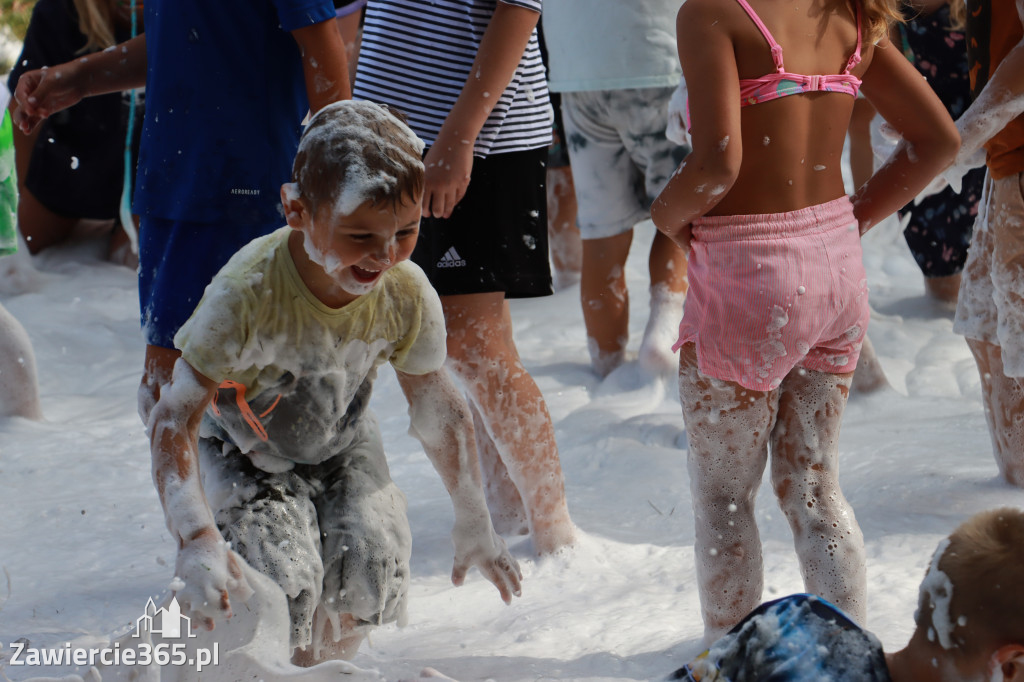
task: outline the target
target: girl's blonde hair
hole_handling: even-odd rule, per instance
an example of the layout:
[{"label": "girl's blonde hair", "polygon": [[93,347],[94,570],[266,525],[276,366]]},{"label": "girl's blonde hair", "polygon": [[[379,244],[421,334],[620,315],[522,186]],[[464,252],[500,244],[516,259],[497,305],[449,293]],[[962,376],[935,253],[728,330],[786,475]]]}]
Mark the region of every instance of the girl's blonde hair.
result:
[{"label": "girl's blonde hair", "polygon": [[903,23],[904,19],[900,10],[901,0],[854,0],[860,2],[864,20],[867,26],[867,39],[874,44],[887,35],[893,23]]},{"label": "girl's blonde hair", "polygon": [[105,49],[115,44],[113,20],[111,2],[107,0],[72,0],[79,17],[79,30],[87,39],[86,45],[78,52],[83,53],[92,52]]}]

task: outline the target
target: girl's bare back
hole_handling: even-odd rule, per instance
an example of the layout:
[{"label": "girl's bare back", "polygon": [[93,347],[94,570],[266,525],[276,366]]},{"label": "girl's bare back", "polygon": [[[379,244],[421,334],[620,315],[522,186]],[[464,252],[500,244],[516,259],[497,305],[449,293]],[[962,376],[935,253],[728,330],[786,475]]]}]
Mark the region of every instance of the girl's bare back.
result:
[{"label": "girl's bare back", "polygon": [[[787,96],[741,109],[743,161],[735,185],[709,215],[764,213],[789,211],[835,199],[845,193],[841,169],[841,154],[855,98],[846,93],[816,92]],[[808,75],[841,74],[857,45],[856,11],[847,0],[749,0],[752,7],[781,46],[786,71]],[[737,72],[739,79],[756,78],[776,71],[766,39],[737,2],[721,2],[728,14],[728,29],[733,38]],[[869,44],[861,46],[862,61],[851,70],[858,78],[868,69],[873,49]]]},{"label": "girl's bare back", "polygon": [[[691,94],[690,104],[696,140],[702,132],[714,131],[710,138],[722,149],[741,143],[730,150],[740,163],[738,177],[729,192],[708,214],[720,215],[783,212],[829,201],[845,194],[840,165],[843,144],[854,100],[850,94],[834,92],[800,93],[740,108],[740,81],[772,74],[776,71],[768,41],[737,0],[689,0],[680,16],[679,30],[689,34],[688,44],[680,37],[680,50]],[[807,75],[842,74],[857,45],[856,9],[846,0],[750,0],[751,7],[781,46],[785,71]],[[860,62],[850,72],[859,79],[869,66],[874,48],[864,39]],[[707,88],[695,97],[695,89]]]}]

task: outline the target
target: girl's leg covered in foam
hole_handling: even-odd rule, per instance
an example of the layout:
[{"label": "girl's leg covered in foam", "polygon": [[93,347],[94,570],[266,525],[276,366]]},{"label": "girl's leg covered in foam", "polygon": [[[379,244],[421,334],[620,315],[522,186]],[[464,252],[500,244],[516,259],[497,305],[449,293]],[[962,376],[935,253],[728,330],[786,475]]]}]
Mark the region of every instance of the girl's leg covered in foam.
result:
[{"label": "girl's leg covered in foam", "polygon": [[734,383],[707,377],[698,371],[695,344],[691,343],[680,348],[680,396],[689,445],[688,462],[696,529],[695,546],[696,566],[706,641],[712,641],[730,629],[761,602],[763,584],[761,543],[754,513],[756,495],[767,460],[769,437],[776,419],[776,392],[753,391]]},{"label": "girl's leg covered in foam", "polygon": [[838,440],[842,416],[850,389],[851,374],[832,374],[798,368],[788,374],[780,388],[778,403],[778,417],[771,435],[772,461],[772,482],[781,507],[792,529],[806,589],[835,603],[859,623],[864,624],[866,613],[866,575],[863,537],[850,506],[840,488],[838,478]]}]

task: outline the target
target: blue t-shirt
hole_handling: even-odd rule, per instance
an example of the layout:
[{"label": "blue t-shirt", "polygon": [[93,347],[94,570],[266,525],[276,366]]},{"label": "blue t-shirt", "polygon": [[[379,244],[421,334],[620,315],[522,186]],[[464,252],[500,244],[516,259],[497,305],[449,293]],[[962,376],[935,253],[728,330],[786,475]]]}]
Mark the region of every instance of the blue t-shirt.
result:
[{"label": "blue t-shirt", "polygon": [[331,0],[146,0],[145,11],[147,62],[147,101],[133,209],[140,215],[197,222],[270,223],[279,218],[279,193],[281,184],[289,180],[302,120],[309,109],[298,46],[289,31],[335,18]]},{"label": "blue t-shirt", "polygon": [[891,682],[881,645],[877,638],[861,628],[836,607],[817,596],[798,594],[763,604],[695,660],[675,672],[669,679],[693,682],[883,682]]}]

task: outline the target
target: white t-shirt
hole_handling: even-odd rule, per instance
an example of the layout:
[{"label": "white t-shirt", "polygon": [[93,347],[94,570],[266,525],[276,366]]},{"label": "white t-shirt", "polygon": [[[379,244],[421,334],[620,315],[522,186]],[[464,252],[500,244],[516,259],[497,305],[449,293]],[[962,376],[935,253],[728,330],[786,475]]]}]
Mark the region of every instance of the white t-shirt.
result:
[{"label": "white t-shirt", "polygon": [[231,442],[253,457],[258,466],[269,458],[316,465],[349,446],[365,413],[378,367],[386,361],[407,374],[425,374],[441,368],[446,356],[446,334],[440,301],[421,270],[411,262],[401,262],[384,273],[374,289],[338,310],[325,305],[305,286],[288,251],[290,228],[284,227],[247,245],[232,258],[211,282],[196,310],[174,338],[183,358],[197,371],[221,385],[216,406],[208,410],[200,434]]},{"label": "white t-shirt", "polygon": [[675,23],[680,0],[545,0],[543,19],[544,38],[548,53],[549,89],[554,92],[609,90],[677,86],[682,73],[677,52]]},{"label": "white t-shirt", "polygon": [[[393,106],[405,114],[411,127],[428,145],[432,144],[468,78],[484,32],[488,27],[498,2],[540,12],[542,0],[370,0],[367,6],[353,97]],[[479,156],[545,147],[551,142],[551,109],[537,35],[535,29],[509,86],[503,92],[475,142],[474,153]]]}]

